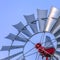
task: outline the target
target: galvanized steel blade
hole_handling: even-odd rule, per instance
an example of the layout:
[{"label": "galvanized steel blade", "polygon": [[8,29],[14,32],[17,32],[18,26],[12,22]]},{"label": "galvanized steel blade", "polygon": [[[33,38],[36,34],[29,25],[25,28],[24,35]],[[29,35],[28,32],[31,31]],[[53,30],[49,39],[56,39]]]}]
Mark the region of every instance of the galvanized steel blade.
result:
[{"label": "galvanized steel blade", "polygon": [[23,32],[26,36],[31,37],[32,35],[32,34],[25,26],[22,30],[22,34]]},{"label": "galvanized steel blade", "polygon": [[23,23],[21,22],[20,22],[17,24],[12,26],[14,27],[20,32],[24,27]]},{"label": "galvanized steel blade", "polygon": [[2,46],[1,50],[0,51],[9,51],[9,48],[11,50],[21,48],[25,47],[23,46],[25,45],[21,45],[19,46]]},{"label": "galvanized steel blade", "polygon": [[60,35],[60,28],[58,31],[54,33],[54,35],[55,37],[59,35]]},{"label": "galvanized steel blade", "polygon": [[51,30],[51,34],[52,32],[54,35],[55,31],[60,24],[60,15],[59,18],[58,17],[57,21]]},{"label": "galvanized steel blade", "polygon": [[56,54],[60,55],[60,52],[58,51],[56,51]]},{"label": "galvanized steel blade", "polygon": [[39,21],[40,32],[41,31],[42,33],[45,29],[45,27],[47,19],[47,15],[48,11],[47,10],[43,10],[37,9],[37,17]]},{"label": "galvanized steel blade", "polygon": [[30,15],[26,15],[24,16],[27,22],[35,34],[36,33],[38,32],[37,25],[37,20],[36,22],[34,14]]},{"label": "galvanized steel blade", "polygon": [[59,55],[55,53],[54,56],[58,59],[56,60],[60,60],[60,56]]},{"label": "galvanized steel blade", "polygon": [[23,42],[27,42],[27,39],[25,38],[20,37],[15,35],[11,33],[5,38],[9,39],[13,41],[14,40]]},{"label": "galvanized steel blade", "polygon": [[60,48],[60,44],[57,44],[57,48]]},{"label": "galvanized steel blade", "polygon": [[57,17],[58,18],[60,14],[60,10],[54,7],[52,7],[47,21],[45,31],[50,32],[54,25],[57,21]]},{"label": "galvanized steel blade", "polygon": [[58,41],[56,42],[60,42],[60,37],[56,39]]}]

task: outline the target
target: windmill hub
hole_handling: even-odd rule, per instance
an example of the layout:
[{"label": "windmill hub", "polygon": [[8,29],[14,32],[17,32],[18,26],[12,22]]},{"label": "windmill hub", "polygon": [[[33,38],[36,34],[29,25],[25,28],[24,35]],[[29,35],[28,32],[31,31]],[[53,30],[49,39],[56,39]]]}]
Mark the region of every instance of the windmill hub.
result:
[{"label": "windmill hub", "polygon": [[42,46],[40,45],[42,44],[38,43],[34,46],[38,49]]},{"label": "windmill hub", "polygon": [[53,55],[55,51],[55,48],[51,47],[52,48],[47,48],[43,47],[40,43],[37,43],[35,46],[35,47],[38,51],[40,53],[44,56],[47,57],[51,57],[51,55]]}]

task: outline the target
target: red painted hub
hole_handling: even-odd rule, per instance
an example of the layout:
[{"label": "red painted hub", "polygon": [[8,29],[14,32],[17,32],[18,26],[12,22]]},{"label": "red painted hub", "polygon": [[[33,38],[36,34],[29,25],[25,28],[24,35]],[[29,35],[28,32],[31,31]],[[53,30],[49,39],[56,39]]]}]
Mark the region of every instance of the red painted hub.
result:
[{"label": "red painted hub", "polygon": [[38,43],[34,46],[38,49],[42,46],[40,45],[42,44]]},{"label": "red painted hub", "polygon": [[38,52],[42,54],[42,56],[45,56],[46,58],[46,60],[48,60],[48,56],[49,57],[54,54],[55,50],[55,48],[51,47],[53,48],[47,48],[43,47],[40,43],[37,43],[35,46],[35,47],[38,51]]}]

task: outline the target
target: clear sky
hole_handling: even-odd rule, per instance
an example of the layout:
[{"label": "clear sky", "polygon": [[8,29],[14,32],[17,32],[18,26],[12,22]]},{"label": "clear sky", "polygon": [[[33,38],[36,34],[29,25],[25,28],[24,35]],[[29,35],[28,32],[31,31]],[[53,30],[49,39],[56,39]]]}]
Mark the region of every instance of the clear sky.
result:
[{"label": "clear sky", "polygon": [[15,33],[16,35],[17,32],[18,31],[11,26],[21,21],[25,24],[26,24],[26,22],[23,15],[27,15],[32,14],[34,13],[36,17],[37,15],[37,10],[36,12],[37,7],[39,9],[45,9],[50,10],[50,7],[53,6],[54,6],[60,9],[60,0],[0,0],[0,49],[2,45],[7,45],[7,41],[8,43],[9,46],[11,42],[12,41],[8,41],[9,40],[5,39],[5,35],[6,37],[11,31],[11,33]]}]

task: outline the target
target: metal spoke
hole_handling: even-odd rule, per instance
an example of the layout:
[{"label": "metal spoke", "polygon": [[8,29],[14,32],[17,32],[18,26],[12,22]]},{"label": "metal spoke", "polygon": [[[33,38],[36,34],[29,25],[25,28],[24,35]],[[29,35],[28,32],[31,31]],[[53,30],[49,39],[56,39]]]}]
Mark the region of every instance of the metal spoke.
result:
[{"label": "metal spoke", "polygon": [[[22,56],[27,54],[28,53],[34,49],[34,47],[28,51],[18,58],[17,60],[22,57]],[[26,57],[27,56],[25,56],[25,57]]]},{"label": "metal spoke", "polygon": [[40,42],[41,43],[42,36],[41,35]]},{"label": "metal spoke", "polygon": [[40,56],[39,54],[37,60],[39,60],[39,56]]},{"label": "metal spoke", "polygon": [[43,39],[44,41],[45,34],[44,32]]},{"label": "metal spoke", "polygon": [[27,57],[37,53],[38,52],[33,52],[35,53],[32,53],[24,57]]},{"label": "metal spoke", "polygon": [[37,60],[38,53],[37,51],[35,60]]},{"label": "metal spoke", "polygon": [[36,44],[30,40],[28,41],[30,42],[34,45]]},{"label": "metal spoke", "polygon": [[34,49],[36,47],[34,47],[25,53],[24,54],[24,55],[28,53]]},{"label": "metal spoke", "polygon": [[42,45],[41,41],[43,39],[44,40],[45,33],[44,32],[42,36],[41,37],[40,42]]},{"label": "metal spoke", "polygon": [[9,49],[8,58],[10,55],[10,50],[14,41],[14,40],[20,33],[19,31],[18,33],[13,40]]},{"label": "metal spoke", "polygon": [[42,35],[40,40],[40,44],[43,36],[44,35]]}]

